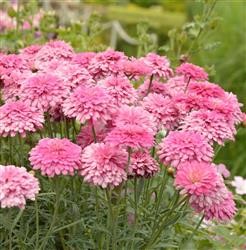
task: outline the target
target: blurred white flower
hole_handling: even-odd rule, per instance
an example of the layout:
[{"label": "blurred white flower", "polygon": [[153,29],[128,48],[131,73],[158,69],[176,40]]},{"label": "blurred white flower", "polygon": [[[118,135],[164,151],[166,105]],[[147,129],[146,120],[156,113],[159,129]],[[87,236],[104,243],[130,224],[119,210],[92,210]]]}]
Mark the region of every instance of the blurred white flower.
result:
[{"label": "blurred white flower", "polygon": [[231,182],[232,186],[234,186],[236,189],[236,193],[242,195],[246,194],[246,179],[242,179],[244,178],[240,176],[235,176],[234,179],[235,180]]}]

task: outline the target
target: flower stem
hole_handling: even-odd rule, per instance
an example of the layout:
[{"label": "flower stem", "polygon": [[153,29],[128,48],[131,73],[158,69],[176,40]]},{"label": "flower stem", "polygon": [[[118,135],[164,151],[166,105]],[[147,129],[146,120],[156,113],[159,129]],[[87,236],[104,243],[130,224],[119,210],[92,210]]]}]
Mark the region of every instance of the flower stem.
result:
[{"label": "flower stem", "polygon": [[35,209],[36,225],[36,236],[35,249],[38,249],[39,243],[39,212],[38,203],[37,201],[38,197],[36,197],[35,202]]},{"label": "flower stem", "polygon": [[189,242],[194,236],[199,228],[205,217],[205,215],[203,214],[198,222],[196,226],[190,235],[188,239]]},{"label": "flower stem", "polygon": [[150,77],[149,83],[147,91],[146,96],[150,93],[151,89],[154,76],[153,73]]}]

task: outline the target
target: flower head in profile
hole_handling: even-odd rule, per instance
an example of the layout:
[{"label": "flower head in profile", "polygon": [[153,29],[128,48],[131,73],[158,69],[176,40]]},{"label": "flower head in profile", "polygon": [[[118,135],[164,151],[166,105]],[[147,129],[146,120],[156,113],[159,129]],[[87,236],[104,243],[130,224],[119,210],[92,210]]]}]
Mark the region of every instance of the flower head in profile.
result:
[{"label": "flower head in profile", "polygon": [[35,197],[38,193],[40,189],[39,186],[39,180],[29,173],[27,171],[24,167],[18,167],[11,165],[4,166],[0,165],[0,207],[4,208],[19,207],[20,209],[24,209],[26,204],[26,200],[35,200]]},{"label": "flower head in profile", "polygon": [[79,86],[70,96],[70,97],[65,100],[63,104],[63,108],[64,114],[70,118],[76,118],[79,122],[83,123],[89,120],[95,122],[99,120],[103,121],[105,123],[110,120],[112,115],[115,111],[116,107],[112,101],[110,96],[104,88],[100,86]]},{"label": "flower head in profile", "polygon": [[42,111],[39,111],[29,106],[23,102],[21,101],[15,101],[17,102],[13,102],[7,103],[0,107],[0,136],[5,136],[3,137],[10,136],[12,137],[19,133],[22,137],[25,137],[27,132],[34,132],[37,130],[43,128],[44,118]]},{"label": "flower head in profile", "polygon": [[228,178],[230,176],[230,172],[224,164],[217,164],[219,165],[213,164],[215,167],[218,173],[224,178]]},{"label": "flower head in profile", "polygon": [[176,69],[176,73],[179,75],[184,75],[184,76],[186,80],[187,81],[191,79],[196,80],[208,80],[208,75],[203,68],[200,67],[196,65],[189,63],[183,63],[178,67]]},{"label": "flower head in profile", "polygon": [[179,167],[177,170],[175,178],[175,186],[179,189],[181,189],[181,192],[185,194],[194,195],[205,195],[215,190],[217,178],[217,173],[216,169],[211,163],[193,161],[191,162],[185,162],[179,165]]},{"label": "flower head in profile", "polygon": [[29,105],[37,108],[42,110],[46,112],[51,108],[55,107],[60,104],[61,104],[68,94],[68,90],[65,87],[61,79],[55,75],[49,74],[39,74],[33,76],[29,78],[22,84],[21,89],[20,99]]},{"label": "flower head in profile", "polygon": [[133,153],[132,152],[131,157],[130,164],[128,170],[128,174],[129,176],[144,177],[148,178],[156,174],[159,170],[159,166],[156,160],[152,158],[148,152],[142,151],[137,151]]},{"label": "flower head in profile", "polygon": [[127,152],[124,150],[106,143],[95,143],[86,147],[83,152],[82,157],[82,165],[79,173],[84,177],[84,180],[94,185],[102,186],[100,187],[104,188],[109,187],[114,187],[120,185],[123,181],[127,179],[126,167],[127,161]]},{"label": "flower head in profile", "polygon": [[33,169],[40,170],[42,175],[46,175],[50,177],[54,177],[56,175],[74,175],[75,171],[79,169],[81,165],[81,147],[73,143],[67,139],[60,139],[56,138],[52,139],[48,138],[45,138],[40,140],[38,144],[30,151],[30,155],[29,159],[31,163]]},{"label": "flower head in profile", "polygon": [[145,63],[145,64],[151,68],[150,75],[152,75],[158,78],[162,78],[166,79],[170,78],[173,74],[173,70],[170,67],[170,63],[168,59],[164,56],[161,56],[154,53],[149,53],[144,57],[140,59]]},{"label": "flower head in profile", "polygon": [[106,89],[109,94],[112,98],[112,100],[117,106],[121,106],[123,104],[131,104],[135,103],[137,99],[137,95],[136,91],[131,84],[127,77],[121,76],[110,76],[101,81],[100,85]]},{"label": "flower head in profile", "polygon": [[189,161],[208,162],[212,162],[213,153],[213,149],[211,145],[207,141],[204,136],[199,133],[191,131],[171,131],[166,138],[165,137],[159,145],[158,153],[159,159],[166,165],[170,165],[174,167],[179,167],[179,164]]}]

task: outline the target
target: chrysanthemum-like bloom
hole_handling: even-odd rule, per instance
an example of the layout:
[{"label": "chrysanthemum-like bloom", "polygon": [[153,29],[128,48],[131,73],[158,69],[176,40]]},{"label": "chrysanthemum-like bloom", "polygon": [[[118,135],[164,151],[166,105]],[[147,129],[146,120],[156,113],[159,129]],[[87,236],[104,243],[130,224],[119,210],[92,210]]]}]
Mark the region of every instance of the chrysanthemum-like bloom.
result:
[{"label": "chrysanthemum-like bloom", "polygon": [[175,186],[179,189],[181,189],[181,193],[191,195],[206,195],[211,192],[215,190],[217,178],[217,173],[216,169],[211,163],[193,161],[191,162],[185,162],[179,165],[179,167],[176,173],[175,180]]},{"label": "chrysanthemum-like bloom", "polygon": [[84,150],[82,156],[82,166],[80,171],[80,175],[84,176],[84,180],[92,184],[101,186],[103,188],[109,187],[113,187],[117,186],[127,179],[126,167],[127,161],[127,152],[124,150],[113,146],[109,144],[101,143],[97,143],[87,146]]},{"label": "chrysanthemum-like bloom", "polygon": [[128,175],[131,176],[141,177],[145,177],[147,178],[152,176],[158,172],[159,170],[159,166],[156,160],[152,158],[148,152],[142,151],[138,151],[131,154],[131,156],[130,165],[128,169]]},{"label": "chrysanthemum-like bloom", "polygon": [[[82,127],[80,132],[77,137],[77,144],[80,145],[82,149],[94,142],[95,139],[93,134],[92,125],[93,124],[89,123],[85,125],[87,126]],[[94,127],[95,132],[96,136],[96,141],[98,142],[102,142],[105,138],[107,134],[110,130],[110,128],[104,124],[103,124],[99,122],[95,122]]]},{"label": "chrysanthemum-like bloom", "polygon": [[118,110],[117,115],[117,116],[114,121],[114,125],[117,127],[122,127],[130,125],[134,125],[142,127],[149,131],[154,132],[156,131],[157,125],[155,122],[154,118],[148,111],[144,110],[144,108],[140,106],[130,106],[124,105]]},{"label": "chrysanthemum-like bloom", "polygon": [[124,126],[116,127],[109,133],[105,139],[105,141],[112,144],[117,146],[130,147],[135,149],[146,148],[150,148],[153,146],[154,142],[154,133],[148,129],[145,128],[141,126],[135,125],[126,125]]},{"label": "chrysanthemum-like bloom", "polygon": [[26,204],[26,200],[35,200],[35,196],[39,193],[39,182],[37,178],[27,172],[27,170],[23,167],[18,167],[10,165],[6,166],[0,165],[0,205],[2,208],[19,207],[20,209],[24,209]]},{"label": "chrysanthemum-like bloom", "polygon": [[143,103],[142,104],[144,108],[145,109],[154,116],[154,117],[159,129],[164,128],[168,130],[171,130],[177,127],[179,119],[180,114],[178,109],[173,101],[173,100],[168,97],[164,97],[163,95],[154,93],[150,94],[143,99]]},{"label": "chrysanthemum-like bloom", "polygon": [[215,168],[216,168],[218,173],[224,178],[228,178],[230,176],[230,172],[224,164],[220,164],[216,165],[214,163]]},{"label": "chrysanthemum-like bloom", "polygon": [[90,63],[92,58],[97,54],[93,52],[82,52],[80,53],[74,54],[72,61],[72,62],[77,64],[84,68],[87,68],[88,67]]},{"label": "chrysanthemum-like bloom", "polygon": [[200,67],[196,65],[189,63],[183,63],[178,67],[176,69],[176,73],[185,76],[185,80],[188,81],[191,79],[196,80],[208,80],[208,75],[203,68]]},{"label": "chrysanthemum-like bloom", "polygon": [[71,118],[76,118],[79,122],[83,123],[89,120],[93,121],[93,123],[100,120],[106,123],[106,121],[110,120],[112,115],[115,111],[115,106],[112,102],[110,96],[105,89],[100,86],[87,87],[85,86],[81,86],[76,88],[69,98],[64,101],[63,106],[64,114]]},{"label": "chrysanthemum-like bloom", "polygon": [[149,85],[150,84],[150,80],[149,79],[145,81],[144,82],[138,89],[138,94],[140,97],[141,98],[145,97],[148,93],[148,90],[150,94],[151,93],[162,94],[164,96],[170,97],[171,96],[169,91],[167,87],[167,84],[162,83],[158,81],[153,80],[150,87]]},{"label": "chrysanthemum-like bloom", "polygon": [[166,79],[170,78],[173,74],[173,70],[170,67],[170,63],[168,59],[164,56],[161,56],[154,53],[148,53],[146,56],[140,59],[141,60],[148,66],[152,69],[151,70],[150,75],[152,75],[158,78],[162,78]]},{"label": "chrysanthemum-like bloom", "polygon": [[32,56],[36,55],[36,54],[42,47],[42,45],[40,45],[34,44],[36,45],[31,45],[27,47],[24,47],[26,48],[20,50],[22,56],[23,55],[27,55]]},{"label": "chrysanthemum-like bloom", "polygon": [[184,118],[181,123],[180,128],[183,130],[196,131],[204,135],[210,142],[214,142],[214,141],[221,145],[224,145],[225,140],[234,140],[234,135],[236,134],[236,130],[234,125],[226,120],[225,116],[215,111],[205,110],[207,109],[202,109],[197,111],[193,111]]},{"label": "chrysanthemum-like bloom", "polygon": [[46,175],[50,177],[54,177],[56,175],[74,175],[74,172],[80,168],[81,164],[81,147],[73,143],[66,138],[62,139],[54,138],[55,139],[45,138],[40,140],[38,144],[30,151],[29,155],[30,155],[29,159],[34,170],[40,170],[42,175]]},{"label": "chrysanthemum-like bloom", "polygon": [[163,139],[159,146],[158,152],[159,158],[165,165],[170,165],[174,167],[178,167],[180,163],[188,161],[211,162],[213,155],[213,148],[201,134],[191,131],[171,131],[167,137]]},{"label": "chrysanthemum-like bloom", "polygon": [[17,134],[19,134],[23,137],[25,137],[27,132],[34,132],[39,129],[43,127],[44,119],[43,113],[40,111],[38,111],[34,108],[29,106],[21,101],[15,101],[17,102],[13,102],[7,103],[0,107],[0,136],[5,136],[3,137],[9,136],[13,137]]},{"label": "chrysanthemum-like bloom", "polygon": [[224,98],[225,96],[225,91],[219,86],[213,83],[207,82],[208,81],[202,82],[195,82],[193,81],[189,83],[188,90],[186,90],[190,93],[193,93],[199,96],[209,98],[209,97],[218,98]]},{"label": "chrysanthemum-like bloom", "polygon": [[133,104],[137,99],[137,95],[136,91],[133,87],[130,82],[126,77],[120,76],[110,76],[100,82],[100,85],[107,89],[108,94],[113,98],[112,100],[115,104],[119,106],[123,104]]},{"label": "chrysanthemum-like bloom", "polygon": [[60,104],[63,100],[68,95],[68,91],[65,87],[61,79],[54,75],[50,74],[39,74],[29,78],[22,84],[20,97],[23,101],[32,106],[47,112],[50,108],[55,107]]},{"label": "chrysanthemum-like bloom", "polygon": [[[183,94],[185,91],[185,90],[187,83],[186,84],[184,76],[175,76],[173,77],[168,79],[167,83],[166,84],[166,89],[167,87],[169,94],[170,92],[171,96],[173,96],[177,95],[181,93]],[[191,79],[190,84],[192,81]]]},{"label": "chrysanthemum-like bloom", "polygon": [[95,80],[98,80],[108,76],[118,74],[119,72],[119,68],[118,63],[123,60],[127,60],[127,58],[124,54],[123,52],[115,51],[111,49],[106,50],[106,51],[98,53],[92,58],[90,63],[88,67],[88,70]]}]

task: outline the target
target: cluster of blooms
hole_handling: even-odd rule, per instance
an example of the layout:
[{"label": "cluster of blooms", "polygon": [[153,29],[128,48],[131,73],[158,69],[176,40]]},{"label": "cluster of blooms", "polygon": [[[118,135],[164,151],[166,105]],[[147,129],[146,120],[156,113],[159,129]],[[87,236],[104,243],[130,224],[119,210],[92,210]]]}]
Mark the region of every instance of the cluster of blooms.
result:
[{"label": "cluster of blooms", "polygon": [[[205,215],[205,218],[224,221],[232,218],[236,210],[232,195],[225,186],[223,178],[228,177],[228,172],[222,164],[216,165],[212,163],[215,143],[224,145],[225,141],[235,139],[236,127],[245,118],[240,109],[241,105],[234,94],[225,91],[218,85],[208,82],[208,75],[201,67],[188,63],[183,63],[174,70],[166,57],[151,53],[141,58],[129,58],[123,53],[110,49],[97,53],[88,52],[75,53],[70,45],[62,41],[51,41],[42,46],[33,45],[14,55],[0,55],[0,75],[2,83],[2,96],[5,103],[0,109],[0,135],[5,136],[33,132],[42,127],[44,113],[48,113],[56,123],[63,120],[76,121],[81,125],[81,130],[77,135],[77,140],[72,142],[67,139],[53,138],[46,138],[39,141],[38,145],[31,150],[29,159],[33,169],[40,170],[42,175],[51,176],[81,174],[86,182],[106,188],[112,188],[119,185],[128,178],[142,177],[147,178],[153,176],[160,170],[158,161],[150,153],[151,147],[157,147],[158,160],[162,163],[175,169],[174,184],[187,197],[194,210]],[[167,136],[157,145],[157,134],[165,130]],[[136,88],[142,80],[140,87]]]}]

